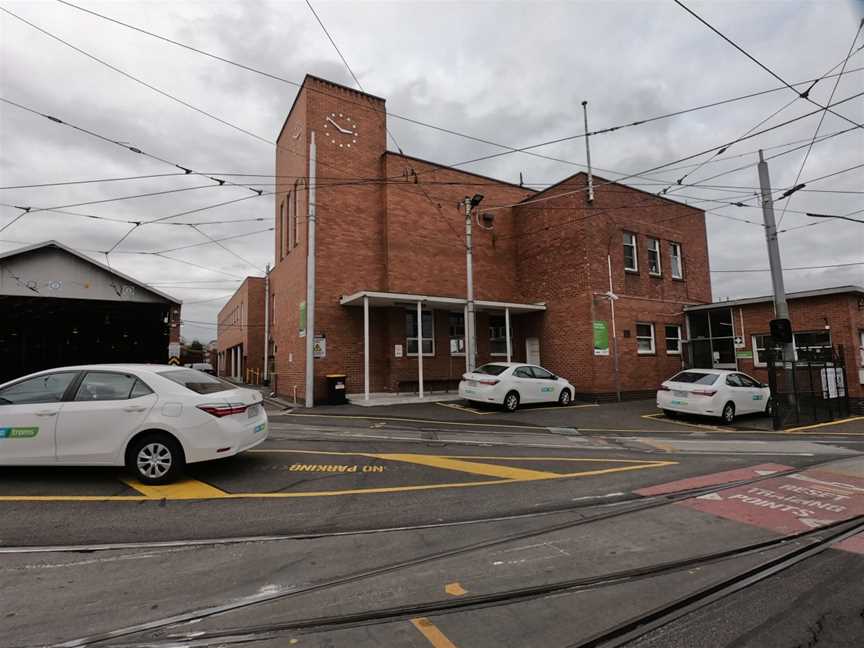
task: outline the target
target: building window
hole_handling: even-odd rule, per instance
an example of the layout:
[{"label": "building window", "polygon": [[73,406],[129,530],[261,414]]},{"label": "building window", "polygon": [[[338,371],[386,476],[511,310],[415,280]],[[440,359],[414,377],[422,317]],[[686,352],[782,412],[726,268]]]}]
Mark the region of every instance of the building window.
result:
[{"label": "building window", "polygon": [[450,354],[460,356],[465,354],[465,322],[464,313],[449,313],[448,317],[449,337]]},{"label": "building window", "polygon": [[756,334],[751,337],[753,353],[753,358],[754,366],[761,367],[767,366],[768,358],[768,348],[773,353],[775,362],[782,360],[782,345],[773,344],[770,335],[766,334]]},{"label": "building window", "polygon": [[289,192],[287,199],[287,217],[284,226],[284,234],[283,239],[286,246],[286,254],[289,253],[294,246],[293,231],[293,225],[295,210],[295,195],[293,192]]},{"label": "building window", "polygon": [[634,272],[638,271],[637,246],[636,237],[635,233],[625,232],[623,234],[624,256],[624,262],[625,270]]},{"label": "building window", "polygon": [[[507,337],[506,320],[505,316],[496,316],[494,315],[489,317],[489,333],[490,355],[495,356],[507,356]],[[510,336],[512,341],[512,329],[511,327]]]},{"label": "building window", "polygon": [[290,246],[292,249],[298,245],[298,225],[297,202],[297,192],[295,187],[295,191],[291,194],[290,211],[290,230],[289,234],[291,243]]},{"label": "building window", "polygon": [[666,353],[669,355],[680,355],[681,351],[680,342],[681,344],[681,327],[677,325],[665,325],[665,335]]},{"label": "building window", "polygon": [[831,344],[831,336],[829,330],[820,330],[822,331],[804,332],[797,332],[793,334],[795,350],[796,350],[796,359],[814,361],[822,361],[830,358]]},{"label": "building window", "polygon": [[683,263],[682,248],[681,244],[672,242],[670,245],[670,254],[671,274],[674,279],[683,279]]},{"label": "building window", "polygon": [[[434,320],[432,311],[422,311],[422,347],[424,356],[434,356]],[[418,338],[417,315],[416,311],[406,311],[406,355],[411,356],[416,356],[418,352]]]},{"label": "building window", "polygon": [[292,225],[293,247],[299,246],[299,235],[298,233],[299,229],[298,222],[300,218],[298,211],[298,196],[304,185],[304,180],[298,180],[295,184],[293,195],[293,218]]},{"label": "building window", "polygon": [[280,206],[280,216],[279,220],[280,230],[280,259],[285,257],[287,249],[286,239],[288,230],[288,225],[286,217],[285,201],[283,201]]},{"label": "building window", "polygon": [[660,240],[653,238],[648,238],[647,251],[648,249],[648,269],[650,275],[661,276],[662,273],[661,266]]},{"label": "building window", "polygon": [[636,333],[637,349],[639,354],[651,354],[655,353],[654,323],[640,323],[636,322]]}]

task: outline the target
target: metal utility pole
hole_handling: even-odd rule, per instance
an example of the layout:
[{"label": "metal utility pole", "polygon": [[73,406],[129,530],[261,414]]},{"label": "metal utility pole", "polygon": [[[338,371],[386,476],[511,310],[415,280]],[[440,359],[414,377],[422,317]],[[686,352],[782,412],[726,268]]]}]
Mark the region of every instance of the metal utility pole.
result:
[{"label": "metal utility pole", "polygon": [[614,293],[612,274],[612,268],[611,255],[607,255],[607,262],[609,285],[609,290],[607,294],[610,303],[612,332],[612,342],[613,368],[617,402],[622,400],[621,394],[618,347],[615,311],[615,302],[619,297]]},{"label": "metal utility pole", "polygon": [[264,329],[264,355],[263,378],[264,382],[268,381],[269,358],[269,324],[270,316],[269,312],[270,300],[269,282],[270,264],[268,263],[265,269],[265,307],[264,312],[265,316]]},{"label": "metal utility pole", "polygon": [[307,284],[306,307],[306,330],[305,405],[308,409],[314,406],[314,351],[315,329],[315,295],[316,249],[315,242],[316,220],[316,168],[317,152],[315,140],[315,131],[310,131],[309,160],[308,210],[307,229]]},{"label": "metal utility pole", "polygon": [[594,199],[593,180],[592,172],[588,128],[587,107],[588,101],[582,101],[583,110],[585,133],[586,158],[587,168],[588,190],[588,202],[592,203]]},{"label": "metal utility pole", "polygon": [[[758,172],[760,184],[763,215],[773,291],[776,319],[789,319],[789,313],[785,292],[774,211],[768,166],[764,159],[761,148],[759,154]],[[794,361],[794,347],[792,341],[783,343],[783,358],[785,364]]]},{"label": "metal utility pole", "polygon": [[465,197],[464,201],[466,234],[466,261],[467,283],[467,316],[465,324],[467,371],[471,373],[476,367],[476,330],[473,279],[473,254],[472,231],[472,209],[481,203],[483,198],[482,194],[476,194],[472,197]]}]

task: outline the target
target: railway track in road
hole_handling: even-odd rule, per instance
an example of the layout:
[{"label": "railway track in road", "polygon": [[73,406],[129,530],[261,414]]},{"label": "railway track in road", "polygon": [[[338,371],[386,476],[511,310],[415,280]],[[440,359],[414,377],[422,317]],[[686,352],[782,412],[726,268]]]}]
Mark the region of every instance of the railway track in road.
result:
[{"label": "railway track in road", "polygon": [[571,644],[565,648],[613,648],[621,646],[682,616],[773,575],[820,553],[839,541],[864,532],[864,515],[821,528],[724,551],[581,579],[570,579],[549,584],[512,589],[490,594],[467,596],[457,599],[401,606],[350,614],[315,617],[287,622],[212,631],[166,634],[163,638],[137,643],[110,644],[115,648],[153,648],[182,645],[186,648],[199,646],[224,645],[281,638],[285,633],[314,630],[323,631],[426,617],[516,603],[537,598],[571,593],[661,576],[670,573],[702,567],[788,545],[790,550],[777,557],[767,559],[757,566],[710,586],[687,595],[665,606],[654,609],[587,639]]},{"label": "railway track in road", "polygon": [[[378,576],[411,567],[521,540],[669,505],[687,499],[797,473],[802,469],[795,468],[755,477],[678,491],[674,493],[639,498],[619,504],[610,510],[608,505],[581,508],[581,512],[603,508],[601,512],[574,520],[561,522],[428,554],[349,574],[317,583],[278,592],[253,595],[222,604],[212,606],[54,644],[52,648],[80,648],[146,632],[157,631],[184,623],[195,622],[221,614],[312,593]],[[525,588],[524,592],[514,591],[491,595],[498,598],[488,601],[473,601],[466,599],[435,604],[443,611],[466,605],[500,604],[515,597],[548,595],[550,591],[536,591],[532,588]],[[409,613],[384,610],[362,613],[372,619],[384,619]],[[567,582],[545,587],[557,587],[563,591],[577,587],[585,587],[585,583]],[[305,627],[318,627],[310,624],[335,625],[338,620],[305,620]],[[810,465],[807,469],[824,467],[839,460],[835,459]],[[800,537],[824,532],[829,526],[804,533]],[[353,617],[343,619],[343,624],[360,622]],[[789,541],[788,537],[768,542],[776,545],[783,541]],[[702,556],[702,560],[719,560],[718,556],[708,557]],[[282,629],[296,629],[294,624],[286,624]],[[322,534],[303,538],[332,536],[336,534]],[[750,552],[761,549],[750,547],[742,550]],[[414,613],[424,613],[414,605]],[[620,573],[615,579],[621,583]],[[578,510],[574,507],[561,511]],[[673,569],[668,565],[663,569]]]}]

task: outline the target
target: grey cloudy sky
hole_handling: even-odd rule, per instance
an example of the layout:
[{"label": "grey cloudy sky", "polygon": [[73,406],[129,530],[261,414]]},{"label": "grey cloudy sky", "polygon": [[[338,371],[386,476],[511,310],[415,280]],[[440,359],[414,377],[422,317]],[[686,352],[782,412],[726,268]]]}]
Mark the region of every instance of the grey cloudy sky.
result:
[{"label": "grey cloudy sky", "polygon": [[[517,148],[582,132],[581,100],[588,99],[593,130],[780,86],[779,82],[672,2],[317,2],[314,6],[368,92],[387,98],[388,111]],[[205,172],[274,174],[274,147],[178,104],[112,71],[5,13],[0,13],[0,87],[3,97],[189,167]],[[1,6],[68,42],[197,107],[267,139],[274,139],[296,94],[296,87],[235,68],[54,2],[0,2]],[[352,80],[304,2],[96,2],[81,0],[82,6],[219,55],[299,82],[307,72],[351,86]],[[184,337],[215,338],[215,315],[241,276],[260,273],[273,254],[272,232],[259,233],[223,243],[251,265],[214,244],[166,253],[188,264],[143,254],[207,241],[203,234],[185,225],[141,226],[110,255],[112,265],[184,300]],[[817,78],[845,59],[864,12],[864,1],[693,3],[688,5],[788,82]],[[793,102],[762,128],[811,112],[815,106],[785,90],[592,138],[592,162],[609,178],[645,170],[736,139],[789,102]],[[0,103],[0,186],[170,173],[171,167]],[[838,220],[814,220],[799,212],[845,214],[864,207],[864,192],[864,167],[810,184],[787,202],[780,248],[786,267],[864,262],[864,225]],[[100,258],[129,228],[129,224],[49,212],[28,214],[0,233],[0,251],[52,237]],[[718,271],[767,267],[763,229],[721,215],[761,222],[761,210],[701,202],[714,213],[707,216],[712,268]],[[47,207],[210,184],[192,175],[125,181],[0,191],[0,203]],[[71,208],[67,211],[132,221],[144,221],[249,195],[247,188],[209,186],[177,193]],[[692,183],[755,161],[757,147],[777,155],[814,137],[818,114],[738,144],[687,178]],[[406,153],[446,164],[502,150],[393,118],[390,127]],[[199,227],[216,239],[272,227],[273,199],[265,196],[172,219],[177,222],[251,220]],[[515,153],[465,168],[511,181],[551,184],[581,167]],[[800,179],[806,181],[864,163],[864,130],[856,129],[815,144]],[[743,190],[691,187],[676,190],[687,199],[737,200],[754,192],[758,182],[755,165],[706,182]],[[786,272],[789,291],[864,282],[864,264],[840,268]],[[715,273],[712,278],[715,299],[770,293],[768,273]],[[806,148],[770,160],[773,186],[784,189],[795,182]],[[864,60],[864,49],[850,59],[833,101],[864,90]],[[584,163],[584,144],[578,139],[538,150],[546,155]],[[628,182],[654,191],[691,169],[678,166]],[[858,98],[836,109],[855,122],[864,123],[864,99]],[[828,113],[819,136],[850,128],[850,123]],[[824,105],[833,89],[834,78],[818,82],[810,97]],[[0,206],[0,228],[21,212]]]}]

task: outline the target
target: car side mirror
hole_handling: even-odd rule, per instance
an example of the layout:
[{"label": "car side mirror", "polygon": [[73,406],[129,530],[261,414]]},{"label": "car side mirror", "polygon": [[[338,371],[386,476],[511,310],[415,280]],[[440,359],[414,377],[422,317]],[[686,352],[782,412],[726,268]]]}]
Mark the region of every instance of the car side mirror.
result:
[{"label": "car side mirror", "polygon": [[760,388],[770,388],[770,385],[765,383],[760,383]]},{"label": "car side mirror", "polygon": [[553,374],[550,379],[551,380],[555,380],[556,382],[559,378],[558,376]]}]

